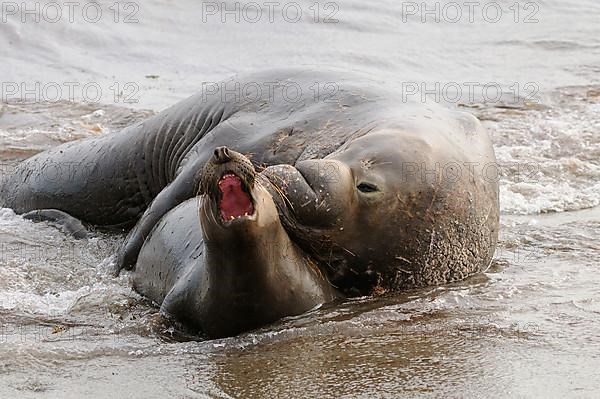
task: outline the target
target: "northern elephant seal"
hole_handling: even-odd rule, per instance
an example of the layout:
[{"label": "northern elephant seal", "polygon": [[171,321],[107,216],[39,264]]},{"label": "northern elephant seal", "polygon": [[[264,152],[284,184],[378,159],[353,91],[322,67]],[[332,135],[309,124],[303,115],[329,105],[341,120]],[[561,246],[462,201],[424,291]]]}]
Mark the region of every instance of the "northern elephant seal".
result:
[{"label": "northern elephant seal", "polygon": [[[199,174],[216,147],[225,146],[249,156],[275,188],[272,193],[286,230],[293,241],[312,257],[335,285],[349,294],[370,293],[374,288],[392,290],[459,280],[488,266],[494,252],[498,231],[498,182],[494,173],[495,157],[489,137],[477,119],[466,113],[406,99],[395,86],[347,72],[288,69],[263,72],[205,86],[200,93],[120,133],[67,144],[37,155],[21,164],[2,189],[3,204],[20,212],[54,207],[96,225],[130,226],[137,222],[119,253],[120,267],[133,266],[146,237],[164,214],[196,194]],[[65,168],[72,163],[80,166],[74,170]],[[53,166],[52,177],[47,172]]]}]

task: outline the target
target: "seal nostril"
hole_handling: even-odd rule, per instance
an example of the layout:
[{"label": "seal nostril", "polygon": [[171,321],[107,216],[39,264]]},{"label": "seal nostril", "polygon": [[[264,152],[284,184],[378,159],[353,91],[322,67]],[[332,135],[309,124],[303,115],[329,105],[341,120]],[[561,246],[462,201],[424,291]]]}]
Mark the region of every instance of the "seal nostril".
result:
[{"label": "seal nostril", "polygon": [[226,147],[218,147],[214,150],[214,154],[213,152],[215,162],[220,163],[224,163],[230,160],[231,159],[228,148]]}]

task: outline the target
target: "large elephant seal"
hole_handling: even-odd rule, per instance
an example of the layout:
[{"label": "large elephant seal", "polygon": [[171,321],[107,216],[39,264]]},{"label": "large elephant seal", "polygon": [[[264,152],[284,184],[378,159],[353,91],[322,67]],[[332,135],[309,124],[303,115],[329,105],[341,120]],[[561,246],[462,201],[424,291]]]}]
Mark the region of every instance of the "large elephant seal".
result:
[{"label": "large elephant seal", "polygon": [[455,281],[488,267],[497,241],[499,206],[495,159],[490,139],[477,119],[466,113],[409,100],[395,87],[348,72],[285,69],[238,77],[216,84],[207,84],[200,93],[147,120],[116,134],[70,143],[35,156],[22,163],[0,191],[5,205],[19,212],[45,208],[58,209],[95,225],[129,226],[137,222],[119,253],[118,262],[121,267],[134,266],[143,243],[162,216],[197,193],[199,174],[217,146],[224,146],[247,155],[273,186],[272,195],[287,233],[300,248],[317,261],[332,283],[348,294],[368,294],[376,287],[378,292]]},{"label": "large elephant seal", "polygon": [[157,224],[141,249],[132,278],[133,286],[137,291],[161,305],[161,311],[213,337],[229,336],[261,326],[284,317],[303,313],[321,304],[330,302],[340,296],[327,280],[314,261],[291,240],[280,221],[277,209],[270,193],[265,187],[271,183],[262,176],[255,177],[254,167],[244,156],[220,146],[205,167],[201,179],[203,196],[188,200],[166,214]]}]

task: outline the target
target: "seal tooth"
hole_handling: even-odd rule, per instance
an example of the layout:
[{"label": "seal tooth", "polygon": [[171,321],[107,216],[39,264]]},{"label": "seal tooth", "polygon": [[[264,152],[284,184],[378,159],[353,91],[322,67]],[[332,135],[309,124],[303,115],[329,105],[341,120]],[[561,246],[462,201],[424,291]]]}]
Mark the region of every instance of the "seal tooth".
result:
[{"label": "seal tooth", "polygon": [[230,220],[234,220],[236,218],[233,216],[234,215],[230,216]]}]

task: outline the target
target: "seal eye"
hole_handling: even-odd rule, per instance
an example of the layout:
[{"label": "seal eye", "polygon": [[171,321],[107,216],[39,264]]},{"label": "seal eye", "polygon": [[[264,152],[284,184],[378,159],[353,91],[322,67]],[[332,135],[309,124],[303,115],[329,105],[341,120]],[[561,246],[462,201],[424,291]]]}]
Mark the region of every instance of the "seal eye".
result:
[{"label": "seal eye", "polygon": [[370,193],[379,191],[377,187],[377,186],[374,185],[369,183],[363,182],[357,186],[358,190],[364,193]]}]

